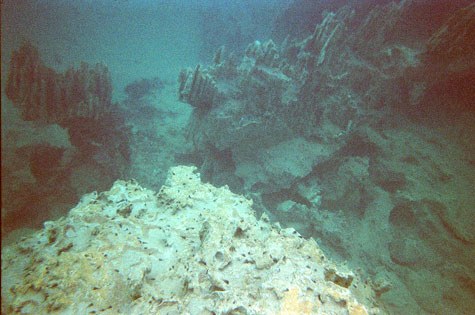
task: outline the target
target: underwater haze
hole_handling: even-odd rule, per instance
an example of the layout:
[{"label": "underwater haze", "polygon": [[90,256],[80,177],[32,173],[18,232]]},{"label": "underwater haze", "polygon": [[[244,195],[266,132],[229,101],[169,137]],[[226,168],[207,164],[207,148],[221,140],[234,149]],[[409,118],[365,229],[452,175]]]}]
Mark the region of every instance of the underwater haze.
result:
[{"label": "underwater haze", "polygon": [[227,0],[77,0],[5,0],[1,2],[2,254],[2,314],[24,313],[197,314],[471,314],[475,308],[475,176],[475,4],[468,0],[279,0],[275,1]]}]

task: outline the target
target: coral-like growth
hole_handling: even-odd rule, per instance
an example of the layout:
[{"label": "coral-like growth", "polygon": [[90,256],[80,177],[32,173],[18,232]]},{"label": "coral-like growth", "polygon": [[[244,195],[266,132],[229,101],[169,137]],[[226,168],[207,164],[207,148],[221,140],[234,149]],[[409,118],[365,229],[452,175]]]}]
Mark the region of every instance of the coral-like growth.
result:
[{"label": "coral-like growth", "polygon": [[204,71],[200,71],[200,65],[197,65],[194,71],[190,68],[184,69],[180,72],[179,79],[180,86],[179,89],[179,99],[197,108],[203,109],[207,109],[211,108],[217,91],[216,84],[212,77]]},{"label": "coral-like growth", "polygon": [[70,69],[64,74],[59,74],[45,65],[39,56],[38,50],[31,43],[25,43],[20,49],[14,52],[11,58],[6,91],[7,96],[22,112],[23,119],[30,121],[41,121],[47,123],[56,123],[64,127],[68,126],[68,120],[76,118],[86,118],[98,120],[110,110],[112,91],[111,82],[107,67],[98,63],[93,69],[83,62],[80,69]]},{"label": "coral-like growth", "polygon": [[268,41],[262,44],[258,41],[252,42],[254,43],[249,44],[245,52],[245,54],[247,57],[255,59],[256,65],[263,65],[269,67],[277,67],[279,64],[279,57],[277,48],[275,44],[272,40],[268,40]]},{"label": "coral-like growth", "polygon": [[312,53],[318,57],[316,65],[321,65],[325,59],[328,46],[332,43],[334,47],[336,45],[340,46],[342,38],[344,38],[344,34],[345,26],[343,20],[351,17],[353,13],[349,10],[341,10],[337,16],[333,13],[329,13],[325,18],[322,23],[316,26],[313,34],[305,40],[304,46],[304,50]]}]

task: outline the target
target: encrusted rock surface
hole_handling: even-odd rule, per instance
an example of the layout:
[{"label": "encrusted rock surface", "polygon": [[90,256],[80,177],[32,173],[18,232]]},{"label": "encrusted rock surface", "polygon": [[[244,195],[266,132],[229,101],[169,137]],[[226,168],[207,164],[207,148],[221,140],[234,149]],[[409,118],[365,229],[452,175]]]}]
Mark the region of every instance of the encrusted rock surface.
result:
[{"label": "encrusted rock surface", "polygon": [[6,95],[22,112],[22,117],[28,121],[39,121],[47,123],[57,123],[63,127],[70,126],[70,120],[81,118],[99,120],[110,113],[112,102],[112,86],[108,68],[101,64],[97,64],[93,69],[83,62],[78,70],[71,68],[64,74],[58,74],[53,69],[46,66],[40,58],[37,48],[29,43],[25,44],[12,54],[6,89]]},{"label": "encrusted rock surface", "polygon": [[129,130],[124,123],[123,112],[112,101],[112,83],[108,68],[100,63],[91,68],[83,61],[79,69],[70,67],[65,73],[59,73],[44,63],[37,48],[26,41],[20,48],[5,55],[10,55],[10,68],[5,74],[4,94],[2,100],[2,182],[8,184],[2,185],[2,234],[22,226],[32,227],[54,213],[64,213],[72,207],[86,191],[107,189],[116,179],[127,176],[130,159]]},{"label": "encrusted rock surface", "polygon": [[251,43],[238,61],[234,54],[226,58],[220,48],[214,63],[204,69],[215,79],[218,92],[213,106],[204,111],[195,110],[188,128],[194,147],[192,152],[204,178],[217,185],[228,183],[232,189],[253,197],[257,208],[286,227],[292,226],[304,236],[316,238],[331,253],[355,266],[362,266],[368,276],[382,275],[374,286],[381,300],[395,313],[466,313],[473,308],[473,244],[474,238],[473,193],[465,187],[473,187],[473,177],[469,170],[473,168],[474,91],[473,86],[473,20],[475,5],[461,2],[405,0],[371,5],[365,13],[355,6],[346,6],[335,12],[327,12],[306,39],[287,37],[282,43],[270,41]]},{"label": "encrusted rock surface", "polygon": [[194,71],[191,69],[185,69],[181,71],[179,78],[180,87],[179,88],[179,94],[180,100],[184,101],[197,108],[206,109],[210,108],[213,104],[216,92],[216,84],[211,76],[205,72],[200,71],[200,65],[197,65]]},{"label": "encrusted rock surface", "polygon": [[2,313],[118,314],[297,314],[377,314],[382,312],[373,305],[374,291],[357,276],[329,262],[314,240],[304,240],[294,229],[282,229],[277,225],[272,225],[265,215],[258,221],[251,207],[252,202],[229,191],[227,187],[218,188],[202,183],[194,168],[181,166],[170,169],[167,181],[158,194],[145,189],[134,182],[117,181],[108,192],[87,194],[67,217],[54,222],[46,222],[43,230],[2,249]]}]

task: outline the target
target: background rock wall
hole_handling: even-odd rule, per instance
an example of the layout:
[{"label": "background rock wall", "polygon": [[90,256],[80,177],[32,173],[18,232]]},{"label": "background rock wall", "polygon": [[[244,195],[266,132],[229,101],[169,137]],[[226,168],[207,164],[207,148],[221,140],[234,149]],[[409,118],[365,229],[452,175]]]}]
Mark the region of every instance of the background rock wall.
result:
[{"label": "background rock wall", "polygon": [[203,178],[217,184],[229,183],[235,191],[242,191],[253,197],[259,209],[284,225],[296,228],[305,236],[317,237],[334,256],[364,267],[368,274],[388,284],[381,292],[382,301],[398,301],[392,312],[467,312],[472,306],[474,271],[469,261],[474,254],[471,211],[475,204],[470,191],[454,187],[473,187],[473,137],[468,133],[473,129],[475,96],[469,82],[473,82],[473,67],[469,52],[474,50],[472,19],[475,7],[470,5],[457,11],[458,5],[448,8],[441,3],[431,5],[442,10],[430,23],[416,23],[416,13],[428,9],[419,1],[403,1],[374,7],[363,17],[356,8],[345,6],[337,11],[324,14],[312,33],[303,39],[289,37],[279,46],[272,41],[251,43],[240,59],[232,54],[199,70],[206,72],[217,91],[210,105],[194,112],[188,128],[195,154],[201,156]]}]

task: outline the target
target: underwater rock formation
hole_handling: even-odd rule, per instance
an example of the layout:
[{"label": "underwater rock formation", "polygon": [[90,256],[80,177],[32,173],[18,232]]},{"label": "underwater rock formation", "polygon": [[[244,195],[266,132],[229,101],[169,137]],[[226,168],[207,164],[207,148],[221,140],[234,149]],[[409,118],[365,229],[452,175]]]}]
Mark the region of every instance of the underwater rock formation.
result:
[{"label": "underwater rock formation", "polygon": [[22,122],[7,128],[5,140],[2,144],[2,180],[9,183],[2,186],[2,232],[8,232],[21,226],[32,227],[53,212],[69,209],[85,191],[96,189],[104,189],[112,184],[114,180],[127,174],[130,160],[129,137],[130,130],[125,126],[123,116],[118,108],[111,104],[112,96],[111,78],[106,67],[99,64],[92,68],[83,62],[80,69],[70,69],[64,74],[57,73],[43,63],[36,48],[27,42],[17,50],[12,53],[5,94],[20,111],[20,115],[23,120],[36,122],[35,124]]},{"label": "underwater rock formation", "polygon": [[407,76],[414,79],[410,91],[410,95],[417,95],[413,103],[418,102],[424,109],[432,111],[445,111],[445,115],[453,116],[465,111],[475,111],[475,93],[473,86],[475,79],[475,62],[472,54],[475,49],[475,4],[459,10],[433,34],[427,43],[426,51],[421,55],[422,63],[420,69],[414,74],[414,70]]},{"label": "underwater rock formation", "polygon": [[[336,13],[328,12],[320,25],[315,26],[314,33],[300,42],[287,38],[279,48],[272,40],[262,43],[257,41],[249,45],[240,62],[233,54],[226,58],[220,48],[213,64],[208,66],[198,65],[194,71],[187,69],[180,74],[180,99],[198,108],[207,109],[194,115],[189,126],[189,133],[195,145],[196,152],[206,152],[210,146],[220,153],[230,149],[237,170],[245,162],[240,156],[258,156],[260,151],[270,149],[281,142],[302,137],[314,139],[333,153],[344,145],[360,126],[384,121],[389,112],[418,111],[423,108],[421,101],[438,91],[452,87],[453,79],[431,82],[420,82],[420,78],[429,77],[426,69],[433,69],[433,61],[425,61],[422,55],[424,44],[414,44],[414,37],[409,40],[401,35],[407,26],[404,21],[411,18],[409,12],[416,4],[412,1],[403,1],[398,4],[390,3],[384,6],[375,6],[364,19],[355,15],[355,10],[348,6],[342,8]],[[452,43],[457,51],[470,51],[473,45],[470,35],[470,18],[473,6],[462,10],[436,33],[428,43],[429,60],[452,48],[440,43]],[[469,82],[473,66],[462,61],[458,62],[464,65],[465,82]],[[265,175],[260,181],[264,186],[269,182],[277,182]],[[471,98],[468,91],[461,102],[469,102]],[[441,78],[448,74],[446,70],[437,70]],[[463,43],[466,48],[457,47],[457,42]],[[425,43],[426,38],[421,35],[420,42]],[[242,172],[238,176],[246,182]],[[310,169],[314,168],[318,163],[312,163]],[[255,134],[259,134],[259,139],[253,139]]]},{"label": "underwater rock formation", "polygon": [[104,312],[134,314],[183,313],[198,314],[204,313],[281,314],[379,314],[383,312],[373,304],[375,292],[360,276],[329,261],[313,239],[305,240],[293,229],[281,229],[277,224],[271,224],[266,216],[256,219],[251,201],[232,193],[226,187],[218,188],[202,183],[194,168],[181,166],[170,169],[167,181],[158,193],[143,188],[133,181],[117,181],[108,192],[86,194],[77,206],[65,217],[57,221],[46,222],[43,229],[12,245],[2,248],[2,312],[80,314]]},{"label": "underwater rock formation", "polygon": [[180,72],[179,81],[180,86],[179,89],[179,99],[186,102],[194,107],[206,110],[212,107],[216,92],[216,85],[212,77],[208,74],[206,72],[200,71],[200,65],[197,65],[194,71],[191,69],[185,69]]},{"label": "underwater rock formation", "polygon": [[[417,13],[425,10],[419,1],[406,0],[381,6],[375,4],[365,16],[350,6],[325,14],[312,33],[303,39],[288,38],[279,46],[272,41],[251,43],[238,59],[233,53],[226,57],[220,50],[218,62],[201,67],[216,83],[217,92],[211,108],[193,113],[188,129],[204,178],[214,183],[224,183],[222,176],[230,180],[237,191],[248,193],[271,218],[297,228],[305,236],[319,237],[339,258],[367,265],[368,274],[377,274],[376,268],[387,269],[388,275],[382,275],[377,287],[382,299],[393,305],[393,313],[446,313],[453,309],[460,313],[468,312],[473,285],[473,271],[468,262],[473,255],[473,220],[470,215],[473,196],[454,187],[471,187],[473,180],[460,171],[473,166],[473,76],[473,4],[456,12],[439,14],[430,25],[417,25]],[[459,124],[460,134],[466,134],[467,151],[437,136],[430,124],[412,125],[415,120],[444,121],[449,116],[465,115],[468,111],[472,124]],[[392,209],[408,209],[409,224],[405,226],[390,216]],[[430,277],[406,269],[428,268]],[[420,289],[424,280],[433,283],[430,292]],[[402,237],[410,228],[411,240]],[[406,304],[394,305],[395,300],[406,300]],[[431,257],[431,261],[422,261],[422,257]],[[424,21],[431,19],[426,13]],[[427,226],[435,227],[431,233]]]},{"label": "underwater rock formation", "polygon": [[278,53],[277,48],[275,44],[272,40],[270,40],[262,44],[258,40],[253,43],[249,44],[245,51],[245,55],[249,58],[253,58],[256,65],[261,65],[272,68],[278,67],[279,63]]},{"label": "underwater rock formation", "polygon": [[[199,65],[193,73],[189,68],[180,74],[180,99],[196,107],[208,109],[194,114],[189,129],[196,151],[205,153],[212,147],[213,151],[224,152],[230,150],[238,176],[248,189],[257,183],[262,191],[271,192],[289,188],[297,178],[303,178],[326,159],[292,156],[288,155],[288,165],[294,165],[301,160],[308,164],[296,177],[291,171],[285,184],[281,181],[282,175],[280,171],[252,172],[249,161],[259,168],[269,170],[270,161],[265,150],[282,151],[278,146],[280,142],[287,141],[297,146],[310,138],[318,139],[319,152],[326,152],[321,156],[329,156],[344,145],[346,135],[373,114],[367,110],[383,106],[380,99],[387,96],[387,102],[398,98],[397,93],[391,93],[395,85],[393,78],[386,74],[397,68],[406,66],[406,55],[379,69],[369,64],[350,49],[354,40],[348,30],[355,12],[346,7],[335,13],[328,13],[322,23],[316,26],[313,34],[299,43],[288,39],[279,47],[271,40],[263,43],[256,41],[249,45],[240,62],[232,54],[227,57],[219,50],[213,64],[206,67]],[[215,95],[212,107],[195,96],[204,94],[189,88],[198,85],[193,81],[199,81],[201,73],[206,73],[206,82],[213,82],[213,93],[203,93]],[[300,152],[297,148],[287,150]],[[308,139],[300,141],[302,137]]]},{"label": "underwater rock formation", "polygon": [[475,62],[472,55],[475,48],[475,3],[465,8],[458,10],[429,40],[427,47],[427,55],[431,62],[442,63],[451,68],[464,67],[469,68],[474,67]]},{"label": "underwater rock formation", "polygon": [[70,119],[83,118],[99,120],[108,113],[111,107],[112,88],[107,67],[99,63],[93,69],[83,62],[80,69],[70,69],[64,74],[58,74],[52,69],[44,65],[36,48],[31,43],[26,43],[12,54],[6,90],[6,95],[22,111],[22,118],[28,121],[39,121],[50,124],[56,123],[63,127],[68,127]]}]

